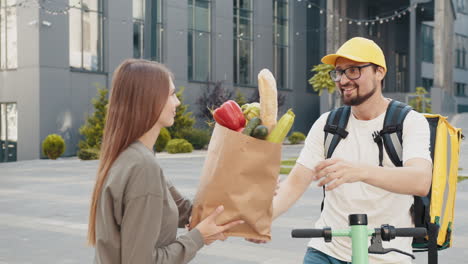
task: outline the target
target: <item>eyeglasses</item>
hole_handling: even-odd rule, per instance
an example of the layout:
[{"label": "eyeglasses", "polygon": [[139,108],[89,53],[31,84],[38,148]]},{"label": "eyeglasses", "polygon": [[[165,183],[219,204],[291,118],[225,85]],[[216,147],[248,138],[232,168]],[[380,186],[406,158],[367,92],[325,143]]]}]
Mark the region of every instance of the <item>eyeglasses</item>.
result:
[{"label": "eyeglasses", "polygon": [[329,74],[331,78],[334,82],[338,82],[342,79],[343,72],[349,80],[355,80],[360,78],[361,74],[361,69],[370,66],[374,65],[371,63],[372,64],[368,64],[360,66],[352,66],[347,68],[343,70],[330,70]]}]

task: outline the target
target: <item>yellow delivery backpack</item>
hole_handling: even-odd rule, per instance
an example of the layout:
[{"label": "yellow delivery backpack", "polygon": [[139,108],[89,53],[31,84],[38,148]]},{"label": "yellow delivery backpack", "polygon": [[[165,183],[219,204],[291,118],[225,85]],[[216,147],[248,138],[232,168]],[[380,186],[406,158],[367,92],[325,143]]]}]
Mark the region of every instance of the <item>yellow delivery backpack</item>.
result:
[{"label": "yellow delivery backpack", "polygon": [[[444,116],[433,114],[424,114],[430,126],[430,148],[433,165],[433,171],[431,191],[424,197],[414,196],[414,203],[412,209],[415,227],[424,227],[429,231],[426,238],[412,240],[414,251],[428,251],[428,259],[430,264],[437,264],[437,251],[451,246],[454,215],[454,208],[458,174],[459,153],[461,141],[463,137],[461,129],[453,127]],[[406,116],[413,108],[396,100],[392,100],[387,109],[382,130],[373,134],[374,140],[379,145],[379,165],[382,166],[383,148],[395,166],[399,167],[403,166],[401,158],[402,154],[403,128],[403,123]],[[346,128],[351,110],[349,106],[343,106],[330,112],[324,130],[325,134],[324,143],[326,157],[330,158],[339,142],[348,135]]]},{"label": "yellow delivery backpack", "polygon": [[453,127],[448,121],[446,117],[435,114],[424,114],[429,123],[431,132],[431,155],[433,162],[433,173],[431,191],[427,197],[415,197],[415,226],[427,227],[429,236],[424,239],[414,239],[413,244],[415,251],[428,250],[429,256],[429,263],[434,263],[431,259],[437,260],[437,249],[444,249],[452,246],[452,235],[454,215],[454,210],[458,177],[460,143],[463,137],[461,129]]}]

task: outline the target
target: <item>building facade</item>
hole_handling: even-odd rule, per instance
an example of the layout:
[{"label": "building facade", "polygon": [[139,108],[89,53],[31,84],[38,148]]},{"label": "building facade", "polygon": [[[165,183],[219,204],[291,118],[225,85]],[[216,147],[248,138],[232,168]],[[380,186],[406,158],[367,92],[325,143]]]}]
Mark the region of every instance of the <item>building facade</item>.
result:
[{"label": "building facade", "polygon": [[[382,46],[387,57],[388,72],[385,85],[386,93],[396,98],[414,90],[414,85],[410,85],[410,75],[416,84],[428,83],[431,75],[423,61],[423,47],[429,41],[422,37],[430,20],[434,20],[434,1],[419,1],[412,26],[410,12],[381,23],[376,17],[401,11],[413,5],[415,0],[376,1],[312,0],[114,0],[70,0],[40,1],[0,0],[0,162],[7,161],[36,159],[41,157],[41,143],[48,134],[57,133],[66,140],[66,157],[75,155],[80,137],[78,130],[84,123],[87,114],[92,113],[91,99],[96,96],[97,87],[110,88],[113,70],[126,58],[142,58],[159,61],[167,65],[174,74],[176,87],[185,87],[184,98],[194,115],[200,110],[196,102],[207,86],[214,82],[221,82],[225,88],[242,92],[248,99],[257,89],[257,73],[263,68],[269,68],[277,78],[279,93],[285,98],[280,114],[292,107],[296,115],[296,121],[293,130],[307,132],[320,114],[320,99],[308,83],[312,66],[320,63],[320,58],[328,52],[334,52],[346,39],[356,36],[365,36],[373,39]],[[456,32],[466,31],[466,23],[457,21]],[[410,46],[415,50],[412,62]],[[416,66],[414,72],[409,69],[409,64]],[[462,79],[453,78],[460,83],[468,83]],[[375,23],[365,24],[366,18]],[[461,72],[460,78],[468,77]],[[427,11],[420,11],[423,5]],[[466,88],[455,88],[460,91]]]}]

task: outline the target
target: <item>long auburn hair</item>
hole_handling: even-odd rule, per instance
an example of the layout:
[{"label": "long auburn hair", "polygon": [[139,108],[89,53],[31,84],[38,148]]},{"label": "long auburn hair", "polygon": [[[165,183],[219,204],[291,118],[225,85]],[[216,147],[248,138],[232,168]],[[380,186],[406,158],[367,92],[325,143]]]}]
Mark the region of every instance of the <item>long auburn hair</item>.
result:
[{"label": "long auburn hair", "polygon": [[100,160],[91,202],[88,227],[88,244],[92,246],[96,245],[96,218],[98,203],[105,182],[110,168],[121,152],[151,129],[156,123],[168,99],[172,74],[165,66],[159,63],[140,59],[128,59],[119,65],[115,71],[113,79],[102,142],[101,147]]}]

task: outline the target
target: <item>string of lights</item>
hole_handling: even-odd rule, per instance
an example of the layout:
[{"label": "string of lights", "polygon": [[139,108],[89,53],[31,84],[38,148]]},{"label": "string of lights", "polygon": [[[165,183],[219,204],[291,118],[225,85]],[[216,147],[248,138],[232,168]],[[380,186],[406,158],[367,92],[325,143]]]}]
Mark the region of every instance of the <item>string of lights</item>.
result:
[{"label": "string of lights", "polygon": [[[388,23],[394,20],[402,17],[418,9],[418,3],[401,8],[370,18],[360,19],[343,16],[334,10],[330,10],[322,7],[308,0],[296,0],[299,4],[302,3],[308,8],[315,8],[319,10],[319,14],[332,18],[337,18],[339,22],[343,23],[354,24],[360,26],[366,26],[373,25],[377,23],[383,24],[384,23]],[[56,3],[60,3],[58,8],[52,8],[54,1],[50,0],[19,0],[14,4],[2,8],[8,8],[15,7],[24,8],[35,7],[44,10],[47,14],[54,15],[68,15],[70,8],[81,8],[82,1],[78,1],[73,5],[68,5],[63,2],[55,1]],[[424,12],[424,7],[421,7],[419,11]]]},{"label": "string of lights", "polygon": [[[415,4],[400,8],[374,17],[362,19],[352,18],[340,15],[337,11],[324,8],[308,0],[294,0],[299,4],[303,4],[307,9],[315,8],[321,16],[326,16],[331,19],[335,18],[340,23],[346,23],[350,25],[365,26],[372,26],[376,24],[380,24],[389,23],[397,19],[399,19],[412,12],[416,12],[418,8],[418,4]],[[52,15],[68,15],[72,8],[82,9],[82,0],[77,0],[74,5],[66,5],[67,0],[18,0],[15,4],[2,7],[3,8],[10,8],[14,7],[21,8],[38,8],[42,10],[47,14]],[[299,31],[296,31],[292,34],[297,37],[312,32],[318,33],[321,32],[325,32],[330,29],[326,27],[319,28],[307,29]],[[203,32],[197,32],[200,37],[207,34],[212,34],[220,38],[223,36],[223,32],[213,32],[209,33]],[[121,19],[117,21],[123,24],[133,23],[133,20]],[[178,34],[182,34],[192,30],[177,30]],[[262,34],[256,34],[250,38],[261,38]],[[238,38],[250,39],[245,37],[241,33]],[[101,13],[103,20],[109,19]],[[418,9],[423,13],[424,11],[424,7]],[[276,37],[282,37],[278,33]],[[165,28],[161,28],[162,32]]]},{"label": "string of lights", "polygon": [[[347,23],[351,25],[354,24],[360,26],[365,26],[374,25],[377,23],[381,24],[390,22],[400,18],[412,12],[416,12],[418,9],[418,3],[394,10],[371,18],[359,19],[346,17],[341,15],[335,11],[320,7],[314,3],[310,2],[310,0],[295,0],[299,3],[303,3],[307,8],[315,8],[319,10],[319,14],[326,16],[332,19],[337,18],[340,23]],[[424,6],[419,9],[422,12],[424,12]]]}]

